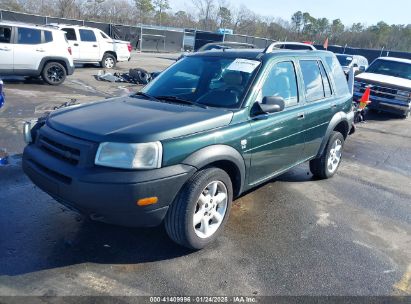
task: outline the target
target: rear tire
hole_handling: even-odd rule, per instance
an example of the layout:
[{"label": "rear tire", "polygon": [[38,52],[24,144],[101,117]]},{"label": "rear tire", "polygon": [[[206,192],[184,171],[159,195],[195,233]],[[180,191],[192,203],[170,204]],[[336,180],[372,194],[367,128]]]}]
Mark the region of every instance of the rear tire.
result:
[{"label": "rear tire", "polygon": [[101,64],[102,67],[107,69],[111,69],[115,67],[116,65],[116,60],[115,56],[109,53],[105,53],[102,59]]},{"label": "rear tire", "polygon": [[57,62],[48,62],[44,67],[41,74],[42,79],[47,83],[51,85],[59,85],[63,83],[66,78],[67,74],[66,70],[63,65]]},{"label": "rear tire", "polygon": [[344,139],[343,135],[339,132],[333,131],[321,156],[318,158],[311,160],[309,164],[311,173],[316,177],[322,179],[327,179],[332,177],[337,171],[342,159],[342,151],[344,144]]},{"label": "rear tire", "polygon": [[185,247],[196,250],[201,249],[214,241],[221,232],[228,218],[232,202],[233,193],[231,180],[226,172],[218,168],[208,168],[195,173],[180,191],[180,192],[170,207],[165,219],[165,226],[168,236],[175,242]]}]

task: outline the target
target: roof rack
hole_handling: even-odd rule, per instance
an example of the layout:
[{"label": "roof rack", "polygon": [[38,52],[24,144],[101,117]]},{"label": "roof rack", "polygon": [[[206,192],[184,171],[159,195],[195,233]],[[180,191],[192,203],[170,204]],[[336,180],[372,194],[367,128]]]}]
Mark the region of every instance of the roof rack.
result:
[{"label": "roof rack", "polygon": [[269,53],[273,52],[274,49],[276,49],[278,48],[274,45],[279,42],[274,42],[272,43],[264,49],[263,53]]}]

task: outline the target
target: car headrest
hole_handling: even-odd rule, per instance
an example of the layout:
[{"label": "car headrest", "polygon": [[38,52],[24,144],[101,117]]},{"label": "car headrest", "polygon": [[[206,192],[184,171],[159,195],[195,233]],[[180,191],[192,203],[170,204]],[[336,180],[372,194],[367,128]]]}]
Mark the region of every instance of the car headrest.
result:
[{"label": "car headrest", "polygon": [[240,72],[236,71],[228,71],[223,75],[223,79],[226,84],[230,86],[237,86],[242,84],[242,76]]}]

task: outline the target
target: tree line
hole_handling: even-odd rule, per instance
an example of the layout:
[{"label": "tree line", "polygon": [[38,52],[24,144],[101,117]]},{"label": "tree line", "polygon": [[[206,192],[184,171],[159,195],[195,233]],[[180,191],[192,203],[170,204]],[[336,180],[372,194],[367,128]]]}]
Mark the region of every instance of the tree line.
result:
[{"label": "tree line", "polygon": [[184,10],[173,10],[172,1],[168,0],[0,0],[0,9],[5,9],[42,15],[106,22],[110,23],[134,25],[139,23],[214,31],[218,28],[228,28],[239,34],[268,38],[283,41],[310,41],[321,45],[328,37],[330,44],[355,47],[407,51],[411,52],[411,24],[396,24],[390,25],[382,21],[374,25],[366,25],[360,22],[348,26],[343,24],[340,19],[330,20],[324,17],[316,18],[305,12],[298,11],[291,16],[289,20],[271,16],[262,16],[257,14],[243,5],[237,6],[226,0],[188,0]]}]

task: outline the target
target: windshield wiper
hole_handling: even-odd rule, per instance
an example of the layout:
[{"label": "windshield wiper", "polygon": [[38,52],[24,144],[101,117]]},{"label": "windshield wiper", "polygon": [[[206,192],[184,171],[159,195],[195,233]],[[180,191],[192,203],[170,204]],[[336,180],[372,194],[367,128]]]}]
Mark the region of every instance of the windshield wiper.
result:
[{"label": "windshield wiper", "polygon": [[208,108],[208,106],[189,100],[174,96],[155,96],[154,98],[158,99],[159,100],[172,101],[170,102],[182,103],[186,104],[193,105],[206,109]]},{"label": "windshield wiper", "polygon": [[160,102],[162,101],[157,98],[146,93],[140,91],[130,97],[137,96],[142,96],[154,101]]}]

